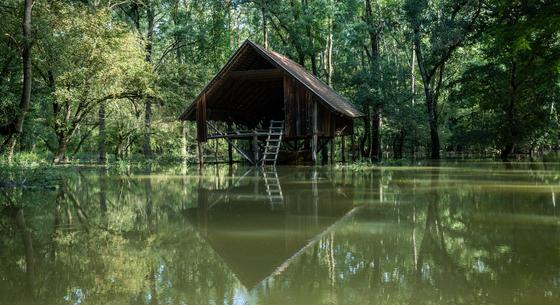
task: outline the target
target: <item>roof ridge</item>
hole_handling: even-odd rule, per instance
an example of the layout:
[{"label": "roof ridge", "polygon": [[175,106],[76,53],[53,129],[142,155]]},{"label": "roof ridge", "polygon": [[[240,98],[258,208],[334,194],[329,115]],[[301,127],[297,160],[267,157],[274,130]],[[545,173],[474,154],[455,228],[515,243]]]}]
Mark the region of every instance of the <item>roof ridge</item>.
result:
[{"label": "roof ridge", "polygon": [[333,111],[348,117],[355,118],[364,116],[349,100],[342,96],[324,81],[314,74],[309,72],[301,65],[285,55],[265,48],[247,37],[243,42],[231,56],[226,63],[201,91],[194,100],[179,117],[179,119],[185,119],[194,109],[196,105],[196,101],[201,98],[203,94],[211,89],[227,73],[238,56],[243,53],[243,49],[247,46],[249,46],[276,67],[281,69],[290,75],[299,83],[305,87],[320,99],[322,103]]}]

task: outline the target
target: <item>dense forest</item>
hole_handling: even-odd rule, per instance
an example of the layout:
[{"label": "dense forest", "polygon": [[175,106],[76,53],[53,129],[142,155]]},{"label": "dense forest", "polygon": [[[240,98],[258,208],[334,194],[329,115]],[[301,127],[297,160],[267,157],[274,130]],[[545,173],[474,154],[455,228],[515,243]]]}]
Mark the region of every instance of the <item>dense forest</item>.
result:
[{"label": "dense forest", "polygon": [[290,57],[353,102],[366,116],[357,122],[357,149],[362,160],[380,161],[385,158],[495,157],[504,159],[557,153],[560,149],[560,2],[553,0],[78,0],[3,0],[0,6],[0,150],[4,159],[11,160],[13,156],[31,156],[52,161],[143,158],[193,158],[196,148],[194,124],[180,122],[177,117],[246,38]]}]

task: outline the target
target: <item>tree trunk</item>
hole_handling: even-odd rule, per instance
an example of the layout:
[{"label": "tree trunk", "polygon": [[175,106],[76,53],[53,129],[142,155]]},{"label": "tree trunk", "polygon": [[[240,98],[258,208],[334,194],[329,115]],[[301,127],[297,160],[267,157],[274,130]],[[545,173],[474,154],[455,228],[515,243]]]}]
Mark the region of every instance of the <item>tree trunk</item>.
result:
[{"label": "tree trunk", "polygon": [[58,146],[57,150],[54,155],[53,161],[55,164],[59,164],[65,160],[65,155],[67,150],[68,138],[64,135],[60,135],[56,138],[58,138]]},{"label": "tree trunk", "polygon": [[310,55],[312,70],[313,75],[318,76],[318,69],[316,55],[314,54],[310,54]]},{"label": "tree trunk", "polygon": [[370,119],[370,114],[369,105],[364,105],[363,111],[365,115],[362,119],[363,120],[364,128],[364,133],[360,139],[359,142],[359,150],[362,157],[364,157],[369,156],[370,148],[370,130],[371,126]]},{"label": "tree trunk", "polygon": [[411,72],[411,92],[412,100],[411,98],[412,105],[415,105],[416,89],[416,78],[415,74],[416,58],[415,44],[413,42],[412,47],[412,53]]},{"label": "tree trunk", "polygon": [[427,105],[428,115],[430,134],[430,148],[431,146],[430,155],[431,159],[440,159],[440,146],[439,133],[438,128],[437,115],[435,111],[436,105],[435,96],[431,93],[427,93],[427,97],[426,101]]},{"label": "tree trunk", "polygon": [[99,154],[98,159],[99,163],[105,163],[106,161],[106,140],[105,119],[105,103],[101,103],[103,104],[100,104],[98,117],[99,125],[99,133],[98,152]]},{"label": "tree trunk", "polygon": [[399,131],[395,136],[393,140],[393,154],[395,159],[401,159],[403,158],[404,146],[405,131],[403,127],[401,127]]},{"label": "tree trunk", "polygon": [[332,80],[333,66],[332,62],[333,40],[333,25],[332,16],[329,16],[327,21],[328,25],[328,31],[327,42],[325,58],[325,67],[326,81],[329,86],[332,86]]},{"label": "tree trunk", "polygon": [[[380,30],[377,29],[378,26],[374,20],[371,0],[365,0],[364,3],[365,8],[364,17],[369,28],[368,30],[370,41],[369,63],[374,73],[374,78],[380,78],[381,70],[379,66],[380,58],[380,49],[379,45],[380,37]],[[379,94],[373,98],[377,99],[372,106],[371,131],[371,137],[369,155],[372,162],[377,162],[381,161],[382,152],[381,147],[381,126],[382,96]],[[382,88],[376,85],[377,92],[380,93]]]},{"label": "tree trunk", "polygon": [[439,82],[438,80],[435,90],[432,80],[435,74],[429,74],[426,68],[422,54],[420,38],[420,32],[419,28],[414,28],[414,47],[416,54],[416,58],[422,79],[426,100],[426,107],[428,116],[428,120],[430,132],[430,155],[431,159],[440,159],[440,145],[438,129],[437,114],[437,101],[439,86],[442,80],[444,66],[442,64],[439,70]]},{"label": "tree trunk", "polygon": [[[152,97],[147,97],[145,103],[145,117],[144,121],[145,129],[143,148],[143,152],[146,158],[151,158],[153,157],[151,146],[152,120]],[[146,15],[147,21],[147,27],[146,44],[145,48],[146,52],[146,62],[152,64],[153,41],[154,29],[155,13],[152,4],[148,2],[147,7]]]},{"label": "tree trunk", "polygon": [[501,151],[500,156],[503,161],[507,161],[510,155],[514,150],[516,138],[515,123],[515,109],[517,89],[518,88],[516,80],[517,65],[515,61],[512,61],[510,78],[511,94],[509,101],[506,105],[504,110],[506,118],[506,122],[507,126],[504,128],[507,130],[507,134],[505,138],[505,144]]},{"label": "tree trunk", "polygon": [[380,133],[381,129],[381,112],[380,105],[374,105],[373,110],[371,122],[371,134],[372,132],[370,157],[372,162],[377,162],[381,161],[382,157],[381,152],[382,154],[381,147],[381,137]]},{"label": "tree trunk", "polygon": [[501,150],[500,156],[503,161],[508,161],[511,154],[512,153],[513,153],[515,145],[513,143],[509,143],[505,145]]},{"label": "tree trunk", "polygon": [[29,108],[32,84],[32,59],[31,50],[32,46],[31,39],[31,23],[33,0],[24,0],[24,13],[22,26],[23,30],[22,58],[23,70],[23,80],[21,97],[19,107],[19,112],[14,123],[14,128],[11,134],[6,139],[0,148],[0,153],[5,151],[7,154],[8,161],[11,161],[13,156],[15,146],[23,130],[23,126],[24,120]]},{"label": "tree trunk", "polygon": [[262,18],[262,23],[263,29],[262,27],[263,35],[263,44],[265,49],[267,49],[269,48],[268,43],[268,33],[267,24],[266,13],[264,3],[263,4],[261,8]]},{"label": "tree trunk", "polygon": [[152,111],[152,100],[149,96],[145,102],[145,114],[144,125],[145,129],[144,134],[143,152],[146,158],[152,158],[151,139],[151,133]]}]

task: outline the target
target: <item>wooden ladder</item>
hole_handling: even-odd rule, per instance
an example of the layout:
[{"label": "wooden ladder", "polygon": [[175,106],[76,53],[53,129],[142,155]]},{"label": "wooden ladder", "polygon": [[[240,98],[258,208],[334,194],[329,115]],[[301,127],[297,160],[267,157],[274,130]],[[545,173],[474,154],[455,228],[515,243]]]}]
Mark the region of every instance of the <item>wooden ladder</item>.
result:
[{"label": "wooden ladder", "polygon": [[282,140],[284,127],[284,121],[279,121],[271,120],[267,139],[265,148],[261,162],[261,166],[271,165],[275,167],[277,160],[279,151]]},{"label": "wooden ladder", "polygon": [[280,210],[284,208],[284,199],[283,194],[277,172],[275,168],[268,171],[263,168],[263,174],[266,187],[266,191],[270,202],[271,210]]}]

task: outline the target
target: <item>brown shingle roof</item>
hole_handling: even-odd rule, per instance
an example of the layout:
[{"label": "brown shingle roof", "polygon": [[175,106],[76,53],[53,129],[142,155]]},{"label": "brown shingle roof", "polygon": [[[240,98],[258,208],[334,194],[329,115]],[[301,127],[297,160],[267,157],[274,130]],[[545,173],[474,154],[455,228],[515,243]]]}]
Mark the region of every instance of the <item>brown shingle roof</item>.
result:
[{"label": "brown shingle roof", "polygon": [[269,50],[247,39],[240,47],[218,74],[210,82],[197,97],[194,102],[190,105],[180,117],[180,119],[185,119],[194,109],[196,105],[196,101],[201,97],[203,93],[211,89],[227,72],[241,51],[247,46],[251,47],[275,66],[285,71],[318,97],[328,108],[342,115],[352,118],[356,118],[364,116],[361,112],[354,107],[349,101],[334,91],[331,87],[315,76],[307,71],[300,65],[282,54]]}]

